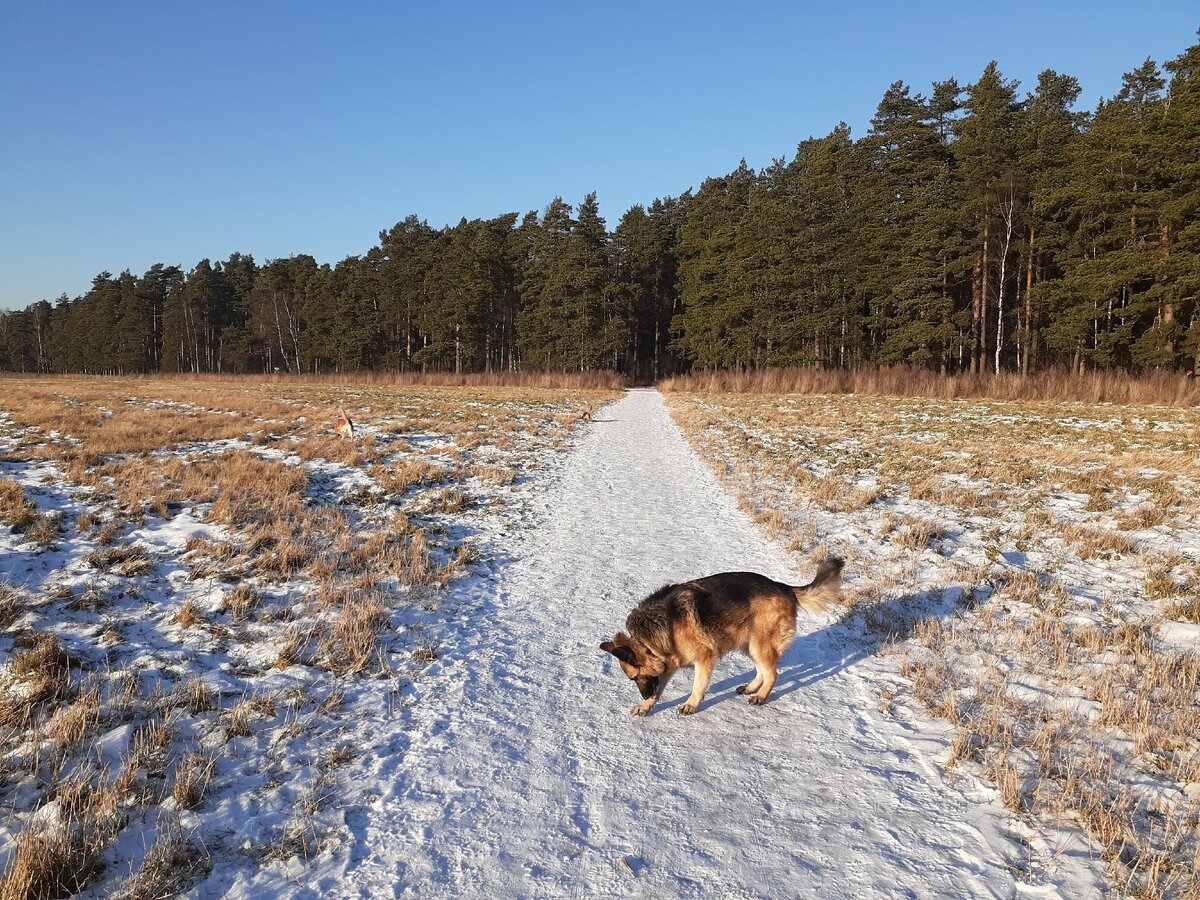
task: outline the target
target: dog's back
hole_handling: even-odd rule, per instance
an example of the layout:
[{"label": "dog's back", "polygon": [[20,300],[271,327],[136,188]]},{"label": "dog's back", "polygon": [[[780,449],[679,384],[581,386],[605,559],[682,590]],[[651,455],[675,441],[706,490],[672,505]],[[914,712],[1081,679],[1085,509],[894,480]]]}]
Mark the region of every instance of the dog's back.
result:
[{"label": "dog's back", "polygon": [[836,600],[839,592],[841,560],[826,560],[809,586],[791,586],[752,572],[727,572],[661,588],[642,601],[629,615],[626,623],[630,634],[664,653],[687,659],[695,656],[694,650],[706,649],[722,654],[747,647],[754,632],[773,637],[772,643],[788,639],[793,634],[798,605],[812,611],[823,610]]},{"label": "dog's back", "polygon": [[754,614],[755,606],[783,604],[785,608],[790,604],[793,617],[798,606],[812,612],[821,612],[837,601],[840,593],[842,559],[830,558],[821,563],[812,582],[802,586],[792,586],[753,572],[726,572],[663,587],[644,599],[630,614],[627,625],[631,628],[654,630],[662,627],[662,623],[691,617],[702,627],[725,627]]}]

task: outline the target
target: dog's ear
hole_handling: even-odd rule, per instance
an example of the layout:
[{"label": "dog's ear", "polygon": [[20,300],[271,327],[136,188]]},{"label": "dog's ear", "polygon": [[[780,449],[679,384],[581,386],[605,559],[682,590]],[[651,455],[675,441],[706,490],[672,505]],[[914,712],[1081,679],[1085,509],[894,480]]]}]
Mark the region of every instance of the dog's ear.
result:
[{"label": "dog's ear", "polygon": [[600,649],[613,655],[619,659],[631,665],[636,665],[636,656],[632,648],[627,645],[618,645],[611,641],[606,641],[600,644]]}]

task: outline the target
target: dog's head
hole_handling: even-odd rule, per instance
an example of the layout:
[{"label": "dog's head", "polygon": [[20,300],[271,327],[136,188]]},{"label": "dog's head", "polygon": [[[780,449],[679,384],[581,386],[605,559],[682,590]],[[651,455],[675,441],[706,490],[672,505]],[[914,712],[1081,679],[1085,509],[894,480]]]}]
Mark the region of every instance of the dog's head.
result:
[{"label": "dog's head", "polygon": [[643,699],[648,699],[657,694],[660,680],[666,665],[642,644],[624,633],[619,631],[612,641],[606,641],[600,644],[600,649],[616,657],[623,672],[636,684]]}]

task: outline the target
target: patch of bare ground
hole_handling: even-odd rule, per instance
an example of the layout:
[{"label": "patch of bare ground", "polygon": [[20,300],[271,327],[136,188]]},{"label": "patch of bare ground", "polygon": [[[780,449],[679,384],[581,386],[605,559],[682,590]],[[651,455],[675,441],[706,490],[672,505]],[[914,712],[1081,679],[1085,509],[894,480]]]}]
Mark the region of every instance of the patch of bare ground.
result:
[{"label": "patch of bare ground", "polygon": [[[11,847],[0,881],[0,898],[95,893],[133,898],[169,896],[190,889],[217,865],[272,865],[281,859],[314,857],[341,838],[331,799],[348,795],[343,770],[354,761],[345,736],[347,707],[387,709],[404,683],[420,677],[444,616],[454,610],[452,583],[485,555],[477,544],[497,520],[518,522],[522,486],[552,454],[568,446],[582,414],[616,395],[611,386],[555,381],[472,385],[375,380],[5,378],[0,411],[0,648],[0,844]],[[278,823],[231,846],[225,828],[249,790],[259,814]],[[339,407],[353,419],[357,436],[345,440],[332,429]]]},{"label": "patch of bare ground", "polygon": [[[910,697],[954,727],[946,761],[948,775],[983,777],[1013,814],[1057,825],[1071,823],[1087,835],[1116,889],[1143,897],[1200,896],[1200,667],[1196,598],[1200,590],[1200,464],[1194,449],[1200,414],[1196,408],[956,399],[963,393],[998,393],[1003,384],[957,385],[942,399],[900,397],[934,391],[934,384],[905,385],[876,374],[871,384],[856,379],[834,386],[807,374],[793,385],[802,395],[771,395],[765,377],[742,384],[711,383],[756,393],[693,393],[689,389],[710,384],[702,378],[674,383],[669,399],[677,423],[750,514],[797,553],[820,554],[832,548],[849,560],[844,622],[857,629],[856,638],[884,649],[873,676],[881,681],[885,709]],[[1048,397],[1074,397],[1063,386],[1050,384]],[[866,394],[807,396],[822,389]],[[1094,384],[1105,397],[1115,385]]]}]

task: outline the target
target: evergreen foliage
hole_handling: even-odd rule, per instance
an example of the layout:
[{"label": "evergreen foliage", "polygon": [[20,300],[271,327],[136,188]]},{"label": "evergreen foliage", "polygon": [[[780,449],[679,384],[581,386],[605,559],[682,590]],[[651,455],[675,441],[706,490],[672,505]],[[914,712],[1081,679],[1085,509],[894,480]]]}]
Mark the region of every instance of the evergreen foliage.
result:
[{"label": "evergreen foliage", "polygon": [[1073,78],[1047,69],[1029,94],[991,62],[974,83],[937,82],[924,94],[897,80],[883,95],[867,134],[855,140],[844,123],[757,172],[746,165],[705,180],[695,192],[632,207],[610,233],[593,192],[573,206],[559,196],[541,212],[467,220],[437,230],[413,214],[379,235],[379,244],[330,266],[304,254],[259,264],[249,255],[200,261],[190,270],[159,263],[140,276],[102,272],[85,294],[0,314],[0,369],[28,372],[325,372],[370,369],[433,372],[612,369],[646,381],[694,368],[859,367],[900,363],[944,373],[1171,369],[1195,363],[1200,343],[1200,54],[1198,43],[1161,67],[1149,59],[1124,76],[1122,90],[1089,113],[1075,109],[1081,85]]}]

